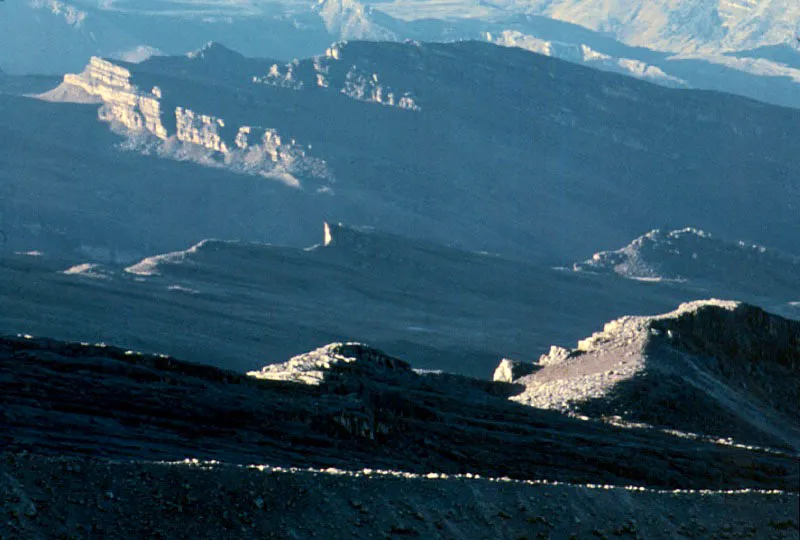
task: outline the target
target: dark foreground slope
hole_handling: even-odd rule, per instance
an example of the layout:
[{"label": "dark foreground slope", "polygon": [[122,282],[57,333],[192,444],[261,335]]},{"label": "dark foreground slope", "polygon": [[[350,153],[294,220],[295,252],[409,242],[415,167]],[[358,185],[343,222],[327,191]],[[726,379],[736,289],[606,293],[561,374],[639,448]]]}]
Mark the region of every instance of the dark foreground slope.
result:
[{"label": "dark foreground slope", "polygon": [[29,456],[4,456],[0,464],[0,510],[9,516],[0,521],[1,536],[28,539],[108,537],[123,539],[158,538],[216,539],[221,538],[315,538],[338,539],[367,538],[425,538],[494,540],[593,538],[797,538],[798,504],[797,494],[753,492],[665,492],[579,485],[530,483],[462,477],[424,477],[380,471],[343,474],[339,471],[277,470],[271,467],[247,468],[205,463],[172,464],[115,462],[85,458],[48,458]]},{"label": "dark foreground slope", "polygon": [[791,457],[699,442],[645,430],[623,429],[566,417],[557,412],[536,409],[508,401],[512,386],[447,375],[417,375],[406,363],[360,345],[332,345],[257,375],[285,380],[263,380],[157,356],[142,356],[111,348],[18,338],[2,339],[2,439],[5,449],[57,456],[79,455],[121,459],[174,460],[189,457],[243,464],[258,463],[299,466],[396,469],[413,472],[474,473],[484,475],[671,488],[725,488],[796,489],[799,463]]},{"label": "dark foreground slope", "polygon": [[[417,372],[407,363],[360,344],[333,344],[245,375],[156,355],[144,355],[111,347],[20,337],[0,338],[0,481],[0,535],[12,538],[112,536],[116,538],[166,537],[331,538],[418,536],[429,538],[563,538],[587,536],[797,538],[800,462],[791,450],[762,449],[699,438],[627,422],[616,425],[508,400],[535,391],[526,379],[513,383],[482,381],[449,374]],[[734,359],[742,366],[775,362],[785,367],[786,385],[797,378],[797,345],[786,341],[786,331],[797,325],[748,307],[744,317],[708,309],[698,318],[685,306],[679,314],[650,319],[646,331],[674,331],[676,346],[689,354]],[[672,426],[679,411],[662,401],[629,402],[636,412],[662,409]],[[749,369],[749,386],[775,384],[773,369]],[[597,355],[604,336],[594,336],[585,347],[585,356]],[[725,348],[703,335],[741,336]],[[594,395],[594,401],[618,406],[618,395]],[[785,408],[787,431],[797,424],[796,409]],[[616,336],[638,345],[634,331]],[[717,414],[711,409],[689,411],[696,416]],[[756,390],[744,406],[759,404]],[[607,334],[626,325],[610,323]],[[609,357],[627,352],[610,347]],[[728,381],[737,382],[739,366]]]}]

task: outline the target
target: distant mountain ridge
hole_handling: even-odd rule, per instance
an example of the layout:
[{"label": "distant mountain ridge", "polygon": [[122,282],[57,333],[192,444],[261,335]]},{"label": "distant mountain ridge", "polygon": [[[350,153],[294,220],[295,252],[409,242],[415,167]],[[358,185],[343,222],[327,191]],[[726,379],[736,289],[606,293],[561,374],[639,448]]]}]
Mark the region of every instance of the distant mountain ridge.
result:
[{"label": "distant mountain ridge", "polygon": [[[502,0],[491,4],[466,2],[359,2],[355,0],[334,0],[212,4],[187,1],[168,5],[109,2],[98,4],[75,0],[73,7],[56,0],[31,3],[20,2],[1,5],[0,32],[7,36],[8,44],[0,54],[0,63],[13,73],[60,73],[78,70],[92,55],[140,62],[154,53],[177,54],[210,40],[224,43],[250,56],[270,56],[284,62],[317,54],[334,41],[358,39],[386,41],[412,40],[438,42],[478,39],[505,45],[519,46],[597,68],[621,73],[671,86],[685,86],[727,91],[778,104],[800,107],[797,89],[800,79],[799,59],[793,26],[799,26],[797,9],[787,0],[740,4],[694,0],[677,7],[664,0],[645,3],[632,13],[627,3]],[[60,51],[54,56],[41,45],[47,42]]]},{"label": "distant mountain ridge", "polygon": [[[42,223],[38,214],[13,219],[12,242],[21,244],[18,251],[51,251],[46,245],[75,243],[109,251],[138,253],[139,257],[181,249],[207,237],[265,241],[297,246],[309,245],[321,221],[351,221],[408,237],[423,236],[434,242],[559,265],[593,252],[598,245],[619,245],[661,223],[687,223],[790,253],[800,252],[793,229],[799,202],[794,173],[797,112],[726,95],[666,88],[523,51],[477,42],[442,44],[371,42],[348,42],[329,47],[329,54],[284,64],[268,59],[249,59],[215,44],[189,56],[155,56],[139,64],[95,58],[81,74],[68,75],[53,104],[21,99],[18,105],[6,107],[3,128],[15,140],[51,141],[62,157],[33,180],[63,190],[64,161],[77,160],[85,170],[69,192],[47,200],[54,206],[74,196],[78,207],[97,207],[80,219],[109,219],[108,227],[91,227],[90,242],[69,232],[77,217],[73,211],[50,210],[48,224],[36,235],[38,246],[24,245]],[[100,118],[114,129],[84,127],[84,137],[65,140],[54,133],[60,126],[91,122],[94,105],[65,105],[79,92],[80,102],[100,101]],[[161,197],[155,201],[153,188],[138,189],[151,182],[179,199],[196,201],[180,209],[182,227],[167,226],[177,211]],[[13,168],[24,166],[27,149],[1,156],[10,187],[22,181]],[[253,223],[245,228],[217,205],[236,199],[236,209]],[[268,188],[243,181],[244,175],[278,187],[267,199],[251,195]],[[121,207],[125,207],[127,232],[113,233]],[[46,129],[29,125],[40,114],[49,118]],[[8,213],[28,212],[26,204],[8,205]],[[110,194],[111,205],[96,199],[97,190]],[[108,160],[85,159],[84,153],[108,155]],[[134,199],[113,195],[137,188]],[[120,159],[131,161],[128,169],[110,165]],[[190,168],[200,177],[202,181],[179,172]],[[213,202],[202,194],[210,190],[218,194]],[[139,208],[155,209],[140,216]]]},{"label": "distant mountain ridge", "polygon": [[800,5],[790,0],[742,0],[737,2],[726,0],[696,0],[676,3],[669,0],[641,0],[633,3],[622,0],[605,1],[601,0],[512,0],[512,5],[530,12],[582,25],[588,28],[613,34],[621,41],[650,48],[675,52],[690,52],[708,50],[744,50],[763,46],[788,43],[793,44],[800,24]]},{"label": "distant mountain ridge", "polygon": [[792,300],[798,295],[797,278],[800,273],[800,258],[756,245],[749,245],[744,242],[732,243],[719,239],[706,232],[693,228],[669,231],[656,229],[634,240],[627,246],[615,251],[596,252],[591,259],[573,264],[573,270],[603,273],[614,273],[628,279],[659,281],[685,281],[700,287],[715,287],[717,293],[723,292],[719,287],[724,287],[739,294],[783,296],[786,301]]},{"label": "distant mountain ridge", "polygon": [[[569,273],[488,254],[465,251],[422,240],[330,223],[313,246],[301,249],[253,242],[206,240],[184,250],[149,256],[125,265],[87,262],[98,258],[87,252],[82,262],[72,265],[48,258],[9,254],[0,260],[0,302],[4,304],[0,326],[22,333],[113,342],[142,350],[194,356],[197,360],[248,372],[276,359],[287,358],[334,341],[369,342],[395,355],[414,358],[416,367],[487,377],[500,357],[527,358],[555,342],[570,343],[593,329],[597,322],[629,313],[660,311],[693,297],[681,290],[662,291],[644,284],[622,280],[608,284],[602,276]],[[116,303],[125,304],[126,310],[114,310]],[[578,313],[568,306],[582,306]]]}]

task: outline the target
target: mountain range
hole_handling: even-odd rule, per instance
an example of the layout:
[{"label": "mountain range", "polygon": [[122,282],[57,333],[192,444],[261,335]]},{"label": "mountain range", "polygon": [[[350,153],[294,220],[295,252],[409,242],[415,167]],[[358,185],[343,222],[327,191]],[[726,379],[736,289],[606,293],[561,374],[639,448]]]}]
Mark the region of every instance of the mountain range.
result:
[{"label": "mountain range", "polygon": [[587,0],[386,0],[359,3],[355,0],[22,0],[0,2],[0,540],[8,538],[523,538],[797,538],[800,470],[800,310],[799,57],[794,46],[798,8],[784,0]]},{"label": "mountain range", "polygon": [[[242,372],[336,341],[368,342],[400,357],[414,358],[415,367],[488,378],[501,358],[531,362],[555,344],[568,348],[593,331],[599,321],[669,310],[673,305],[700,297],[727,297],[759,302],[784,316],[798,318],[793,266],[779,266],[734,250],[723,262],[743,276],[774,276],[755,286],[750,279],[734,280],[723,272],[714,273],[710,261],[719,261],[715,243],[694,245],[697,260],[689,256],[681,274],[693,278],[657,281],[622,278],[593,268],[577,271],[468,251],[376,231],[326,223],[317,245],[302,249],[236,241],[206,240],[185,250],[152,256],[128,265],[86,262],[75,265],[35,253],[11,255],[2,260],[0,296],[5,307],[0,322],[7,331],[79,341],[114,343],[137,350],[167,353]],[[642,263],[654,265],[660,252],[643,251]]]},{"label": "mountain range", "polygon": [[[39,251],[81,262],[92,252],[94,261],[131,261],[154,253],[178,250],[211,236],[298,246],[311,245],[323,220],[376,227],[384,231],[518,259],[560,264],[618,244],[665,223],[695,227],[796,255],[800,250],[794,231],[800,191],[794,178],[797,111],[714,93],[666,88],[515,49],[474,42],[443,44],[353,42],[328,48],[326,54],[292,63],[247,59],[217,44],[183,57],[156,57],[139,64],[94,59],[81,74],[67,75],[60,87],[36,100],[8,93],[0,97],[4,137],[11,143],[0,156],[5,191],[2,224],[12,251]],[[52,194],[35,207],[27,203],[30,192]],[[60,131],[67,127],[81,136],[65,139]]]},{"label": "mountain range", "polygon": [[[490,4],[466,0],[458,2],[357,2],[353,0],[226,2],[103,2],[47,0],[30,0],[5,3],[0,11],[0,32],[4,37],[0,66],[13,73],[59,73],[78,70],[94,55],[136,62],[158,54],[176,54],[193,49],[210,40],[224,43],[248,55],[289,60],[317,54],[333,41],[360,39],[384,41],[450,41],[478,39],[527,48],[542,53],[672,86],[677,85],[731,92],[778,104],[797,106],[800,57],[796,49],[798,10],[783,0],[734,2],[695,0],[676,5],[668,0],[631,5],[627,2],[505,1]],[[58,56],[49,52],[57,44]]]}]

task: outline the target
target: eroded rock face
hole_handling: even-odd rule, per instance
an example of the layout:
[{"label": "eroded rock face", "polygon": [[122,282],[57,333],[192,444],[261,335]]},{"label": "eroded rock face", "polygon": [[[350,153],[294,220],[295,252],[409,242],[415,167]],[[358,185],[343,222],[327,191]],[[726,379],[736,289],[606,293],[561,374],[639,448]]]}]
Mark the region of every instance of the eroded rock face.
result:
[{"label": "eroded rock face", "polygon": [[354,100],[414,111],[421,110],[412,91],[398,89],[384,82],[374,63],[359,57],[350,58],[347,42],[340,42],[329,47],[324,54],[307,60],[295,61],[282,65],[274,64],[265,75],[254,78],[254,82],[296,90],[313,89],[337,92]]},{"label": "eroded rock face", "polygon": [[160,139],[167,139],[167,131],[163,124],[160,104],[161,92],[157,86],[148,91],[139,88],[131,82],[131,73],[128,69],[98,57],[92,57],[89,63],[81,74],[65,74],[63,86],[71,86],[82,90],[85,94],[97,98],[103,105],[99,117],[106,121],[115,121],[131,131],[146,131]]},{"label": "eroded rock face", "polygon": [[758,308],[735,302],[711,300],[683,304],[676,311],[656,317],[625,317],[606,324],[603,330],[579,342],[576,349],[569,351],[555,347],[540,360],[542,370],[510,381],[525,386],[526,390],[511,399],[532,406],[611,419],[619,423],[642,423],[693,434],[732,438],[736,441],[800,448],[800,391],[796,383],[800,368],[800,323],[769,314]]},{"label": "eroded rock face", "polygon": [[[323,160],[311,157],[297,141],[282,137],[275,128],[252,125],[231,125],[221,114],[213,110],[199,110],[179,104],[188,96],[177,95],[161,84],[143,87],[137,81],[136,66],[128,63],[118,63],[93,56],[82,73],[65,75],[63,83],[57,88],[40,96],[44,100],[100,104],[99,118],[128,139],[122,148],[149,153],[154,152],[160,156],[183,161],[188,160],[209,166],[220,167],[244,174],[258,175],[280,181],[292,187],[301,187],[297,174],[327,181],[334,177]],[[218,67],[223,70],[231,57],[244,58],[211,42],[203,48],[190,54],[183,60],[170,60],[187,63],[205,63],[212,72]],[[178,106],[164,106],[165,98]]]}]

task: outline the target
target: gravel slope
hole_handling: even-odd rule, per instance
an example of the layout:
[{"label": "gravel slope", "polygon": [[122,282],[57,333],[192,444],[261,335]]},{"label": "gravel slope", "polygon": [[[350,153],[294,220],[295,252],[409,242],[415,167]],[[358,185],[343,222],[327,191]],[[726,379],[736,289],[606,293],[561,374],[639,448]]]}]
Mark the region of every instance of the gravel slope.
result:
[{"label": "gravel slope", "polygon": [[218,465],[187,464],[119,463],[76,458],[65,459],[4,455],[0,461],[0,538],[59,538],[405,538],[491,539],[578,538],[798,538],[798,498],[796,494],[767,493],[679,493],[596,488],[572,485],[531,484],[470,478],[428,478],[375,474],[348,475],[322,472],[261,470]]}]

